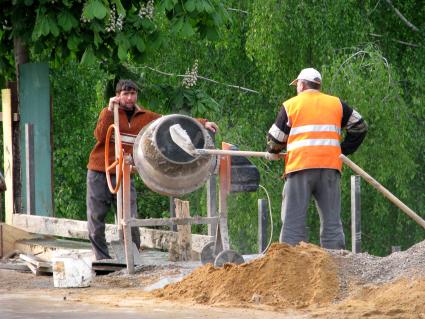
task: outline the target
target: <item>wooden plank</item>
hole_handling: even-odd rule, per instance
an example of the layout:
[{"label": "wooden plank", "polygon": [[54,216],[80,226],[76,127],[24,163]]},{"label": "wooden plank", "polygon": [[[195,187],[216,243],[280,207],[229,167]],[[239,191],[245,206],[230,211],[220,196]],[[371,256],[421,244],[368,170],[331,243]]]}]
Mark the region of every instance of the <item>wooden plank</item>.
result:
[{"label": "wooden plank", "polygon": [[21,259],[28,263],[30,263],[36,267],[39,268],[51,268],[51,263],[40,258],[36,256],[29,254],[20,254],[19,257]]},{"label": "wooden plank", "polygon": [[15,250],[16,242],[26,239],[31,239],[38,238],[41,236],[34,234],[28,232],[10,225],[0,224],[2,237],[0,238],[1,244],[0,258],[6,256]]},{"label": "wooden plank", "polygon": [[[45,235],[60,236],[60,237],[73,238],[88,239],[87,223],[83,221],[74,220],[40,216],[29,215],[19,214],[13,214],[13,225],[29,232]],[[110,236],[108,241],[112,240],[111,239],[111,230],[107,233]],[[114,232],[116,234],[116,226]]]},{"label": "wooden plank", "polygon": [[11,270],[19,271],[23,272],[27,272],[31,271],[27,265],[25,264],[7,263],[0,263],[0,269]]},{"label": "wooden plank", "polygon": [[[14,226],[29,232],[43,235],[58,236],[68,238],[76,238],[88,240],[87,222],[83,221],[60,218],[49,217],[20,214],[14,214],[12,222]],[[142,246],[149,248],[166,250],[169,246],[169,243],[177,238],[176,232],[152,229],[141,227],[140,229]],[[192,234],[192,249],[196,252],[200,253],[203,247],[208,243],[214,240],[214,237],[205,235]],[[117,226],[112,224],[106,224],[105,236],[108,242],[117,239]]]},{"label": "wooden plank", "polygon": [[4,167],[4,176],[6,184],[7,189],[5,192],[5,220],[6,224],[12,224],[12,217],[14,209],[13,184],[13,153],[12,130],[12,114],[11,89],[2,89],[2,100],[3,122],[3,145]]},{"label": "wooden plank", "polygon": [[45,260],[51,260],[54,256],[55,252],[59,251],[68,250],[76,251],[84,253],[91,252],[91,245],[87,242],[77,241],[52,238],[43,238],[41,239],[33,239],[17,241],[14,247],[22,253],[29,255],[35,255],[44,259]]},{"label": "wooden plank", "polygon": [[219,217],[208,217],[194,216],[192,217],[170,218],[160,218],[138,219],[131,219],[131,224],[137,226],[141,227],[156,226],[170,226],[177,225],[200,224],[217,224]]},{"label": "wooden plank", "polygon": [[97,261],[93,261],[92,264],[92,268],[96,273],[97,274],[101,274],[113,272],[121,270],[125,268],[126,268],[126,264],[120,263],[107,262]]},{"label": "wooden plank", "polygon": [[32,271],[34,275],[38,276],[43,275],[51,275],[53,272],[52,268],[38,267],[37,267],[31,263],[30,262],[26,262],[27,267]]}]

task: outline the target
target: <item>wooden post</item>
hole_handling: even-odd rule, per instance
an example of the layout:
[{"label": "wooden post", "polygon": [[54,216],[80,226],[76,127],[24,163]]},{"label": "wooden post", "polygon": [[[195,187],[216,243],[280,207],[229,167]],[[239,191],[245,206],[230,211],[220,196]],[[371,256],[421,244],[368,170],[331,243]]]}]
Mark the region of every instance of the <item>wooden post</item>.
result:
[{"label": "wooden post", "polygon": [[7,189],[5,193],[5,223],[11,225],[12,223],[12,217],[14,210],[13,175],[13,152],[12,131],[12,112],[11,93],[11,89],[2,89],[2,104],[3,126],[3,133],[4,175]]},{"label": "wooden post", "polygon": [[27,214],[31,215],[31,214],[35,215],[35,192],[34,159],[34,142],[33,125],[30,123],[25,123],[25,161],[26,165],[25,169],[26,173],[26,206]]},{"label": "wooden post", "polygon": [[266,249],[267,245],[267,218],[268,212],[267,201],[264,199],[258,199],[258,252],[261,253]]},{"label": "wooden post", "polygon": [[[188,225],[178,225],[177,227],[178,233],[177,242],[178,260],[185,261],[191,260],[192,249],[191,226],[190,224]],[[185,218],[190,217],[190,209],[188,201],[183,201],[175,198],[176,216],[178,218]]]},{"label": "wooden post", "polygon": [[[176,217],[176,213],[175,208],[174,198],[173,196],[169,196],[169,209],[170,217],[172,218]],[[177,230],[177,225],[172,225],[171,228],[172,231],[176,232]]]},{"label": "wooden post", "polygon": [[366,172],[360,167],[345,156],[345,155],[341,154],[340,159],[355,172],[361,176],[371,185],[380,192],[388,199],[405,213],[414,220],[421,226],[425,229],[425,220],[423,219],[395,196]]},{"label": "wooden post", "polygon": [[360,176],[356,175],[351,177],[351,230],[352,252],[355,253],[361,253],[361,210],[360,187],[360,183],[361,181]]},{"label": "wooden post", "polygon": [[[216,217],[217,215],[217,191],[216,193],[217,178],[216,174],[212,174],[210,178],[208,180],[206,184],[207,186],[207,216],[210,217]],[[215,223],[211,223],[213,224],[208,224],[208,235],[211,236],[216,236],[216,232],[217,224]]]}]

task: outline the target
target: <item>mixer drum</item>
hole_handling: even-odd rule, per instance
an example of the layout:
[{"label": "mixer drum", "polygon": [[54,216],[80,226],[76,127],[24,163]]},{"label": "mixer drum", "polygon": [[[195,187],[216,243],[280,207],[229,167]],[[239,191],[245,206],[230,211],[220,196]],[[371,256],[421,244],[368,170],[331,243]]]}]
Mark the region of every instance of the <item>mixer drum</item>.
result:
[{"label": "mixer drum", "polygon": [[203,148],[214,149],[214,144],[211,137],[207,131],[199,122],[192,118],[187,116],[176,114],[172,114],[160,118],[152,122],[142,129],[136,138],[133,148],[133,155],[136,168],[144,183],[153,191],[164,195],[173,196],[177,196],[189,193],[197,189],[203,185],[215,169],[216,165],[216,156],[210,156],[206,155],[194,157],[188,154],[173,142],[169,130],[170,126],[176,124],[180,124],[182,128],[186,130],[195,147],[201,149]]}]

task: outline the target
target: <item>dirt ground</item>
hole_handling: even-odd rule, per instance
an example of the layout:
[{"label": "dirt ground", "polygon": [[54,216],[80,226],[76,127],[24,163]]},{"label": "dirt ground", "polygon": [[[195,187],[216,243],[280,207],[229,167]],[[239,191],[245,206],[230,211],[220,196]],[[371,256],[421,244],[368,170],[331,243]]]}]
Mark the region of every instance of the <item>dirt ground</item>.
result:
[{"label": "dirt ground", "polygon": [[155,285],[167,278],[176,278],[183,273],[179,267],[152,266],[140,268],[132,277],[121,272],[95,277],[90,287],[61,289],[53,287],[53,277],[41,276],[9,270],[0,270],[0,304],[3,308],[2,300],[8,296],[23,297],[37,297],[49,307],[49,300],[54,300],[67,307],[91,305],[112,311],[123,310],[144,314],[143,318],[166,318],[171,315],[175,318],[258,318],[266,319],[289,318],[425,318],[425,276],[424,271],[425,243],[420,243],[407,251],[393,254],[386,257],[376,257],[365,254],[352,254],[348,252],[330,252],[309,244],[303,244],[293,247],[275,243],[264,256],[239,266],[227,265],[222,268],[215,268],[210,265],[199,267],[178,282],[167,285],[163,288],[152,290]]}]

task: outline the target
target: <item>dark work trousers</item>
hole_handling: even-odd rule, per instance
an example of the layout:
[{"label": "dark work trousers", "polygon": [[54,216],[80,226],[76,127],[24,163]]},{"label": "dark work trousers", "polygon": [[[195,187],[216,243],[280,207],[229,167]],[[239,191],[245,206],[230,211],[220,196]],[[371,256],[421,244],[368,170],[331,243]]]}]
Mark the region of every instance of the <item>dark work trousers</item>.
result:
[{"label": "dark work trousers", "polygon": [[[108,212],[112,205],[116,213],[116,195],[114,195],[110,192],[108,187],[105,173],[96,171],[88,170],[87,175],[87,195],[86,199],[88,227],[89,237],[96,260],[105,259],[110,259],[105,237],[105,219]],[[136,192],[134,184],[134,180],[132,177],[131,182],[131,192],[130,196],[131,200],[131,217],[137,217]],[[138,227],[134,227],[131,229],[132,239],[138,248],[140,247],[140,235]],[[112,184],[115,185],[115,175],[111,175]]]},{"label": "dark work trousers", "polygon": [[279,241],[294,245],[302,241],[307,241],[307,233],[306,228],[307,214],[310,201],[312,195],[315,201],[318,211],[321,225],[320,230],[320,241],[322,247],[330,249],[345,249],[345,237],[340,216],[341,208],[341,202],[340,175],[339,171],[332,169],[308,169],[288,174],[283,190],[282,211],[281,209],[282,227]]}]

